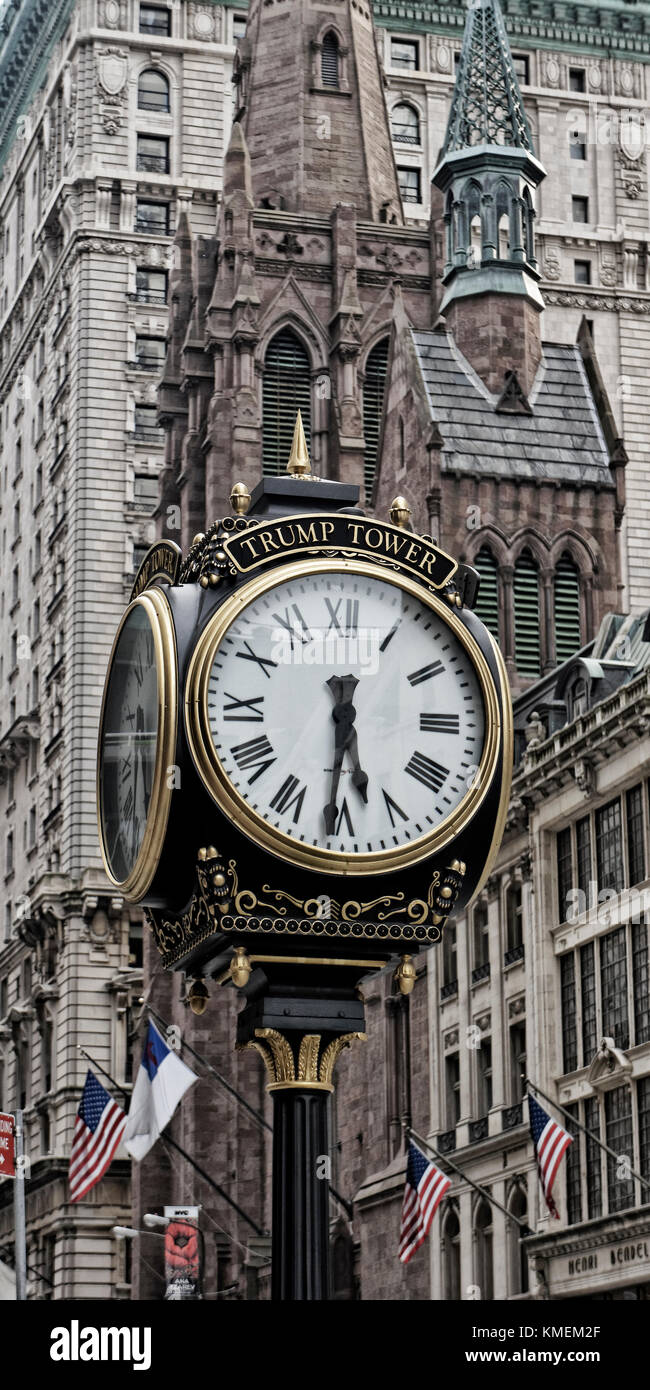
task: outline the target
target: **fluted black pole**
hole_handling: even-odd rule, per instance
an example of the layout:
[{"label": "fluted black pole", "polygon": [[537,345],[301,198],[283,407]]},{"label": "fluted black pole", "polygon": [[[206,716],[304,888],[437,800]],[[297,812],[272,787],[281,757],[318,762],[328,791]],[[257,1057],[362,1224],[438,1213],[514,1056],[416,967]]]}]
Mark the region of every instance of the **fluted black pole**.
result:
[{"label": "fluted black pole", "polygon": [[329,1188],[328,1091],[302,1088],[294,1084],[281,1089],[274,1089],[272,1235],[272,1300],[327,1300],[329,1296]]}]

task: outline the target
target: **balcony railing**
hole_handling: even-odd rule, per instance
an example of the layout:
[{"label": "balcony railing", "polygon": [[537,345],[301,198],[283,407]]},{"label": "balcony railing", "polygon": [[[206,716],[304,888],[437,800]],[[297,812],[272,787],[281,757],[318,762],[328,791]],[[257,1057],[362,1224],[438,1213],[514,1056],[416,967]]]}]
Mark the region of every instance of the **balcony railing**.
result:
[{"label": "balcony railing", "polygon": [[148,304],[167,305],[167,294],[166,290],[160,289],[158,290],[138,287],[133,295],[128,297],[136,302]]},{"label": "balcony railing", "polygon": [[419,189],[411,188],[402,188],[400,189],[402,203],[417,204],[421,203],[421,195]]},{"label": "balcony railing", "polygon": [[135,365],[140,368],[148,370],[162,370],[165,362],[165,355],[154,354],[143,352],[139,352],[136,357],[135,361]]},{"label": "balcony railing", "polygon": [[474,968],[471,973],[471,982],[474,984],[490,977],[490,970],[491,972],[490,962],[488,961]]},{"label": "balcony railing", "polygon": [[443,984],[440,991],[440,995],[441,1001],[454,996],[458,994],[458,980],[456,979]]},{"label": "balcony railing", "polygon": [[165,236],[169,235],[169,221],[168,217],[163,217],[138,210],[135,223],[135,230],[138,232],[148,233],[158,236]]},{"label": "balcony railing", "polygon": [[402,143],[419,145],[420,141],[419,131],[411,125],[394,122],[391,127],[393,139],[396,143]]},{"label": "balcony railing", "polygon": [[524,1123],[523,1110],[523,1100],[506,1109],[502,1113],[502,1129],[505,1131],[516,1128]]},{"label": "balcony railing", "polygon": [[169,101],[158,98],[154,95],[148,96],[141,94],[138,99],[138,109],[143,110],[159,112],[169,114],[170,110]]},{"label": "balcony railing", "polygon": [[507,950],[504,954],[504,965],[507,966],[519,961],[523,961],[524,957],[524,944],[521,943]]},{"label": "balcony railing", "polygon": [[137,156],[136,167],[138,171],[160,173],[169,174],[169,159],[167,155],[139,154]]},{"label": "balcony railing", "polygon": [[139,442],[157,444],[161,444],[164,439],[164,432],[162,428],[140,426],[136,425],[133,432],[135,440]]}]

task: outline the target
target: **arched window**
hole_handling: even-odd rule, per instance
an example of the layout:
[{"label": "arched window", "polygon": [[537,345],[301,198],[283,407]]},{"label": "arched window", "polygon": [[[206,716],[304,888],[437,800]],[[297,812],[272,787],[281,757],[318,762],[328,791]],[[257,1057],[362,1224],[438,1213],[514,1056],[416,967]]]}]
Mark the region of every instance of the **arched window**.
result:
[{"label": "arched window", "polygon": [[483,546],[479,551],[473,563],[481,578],[480,588],[474,611],[496,640],[499,641],[499,592],[498,567],[495,559],[491,551],[487,546]]},{"label": "arched window", "polygon": [[265,358],[263,380],[263,471],[267,474],[285,473],[289,459],[297,412],[300,408],[308,447],[310,447],[311,417],[311,375],[309,358],[302,344],[290,329],[284,329],[271,340]]},{"label": "arched window", "polygon": [[492,1208],[487,1201],[481,1200],[476,1208],[475,1221],[476,1255],[476,1281],[480,1290],[480,1298],[485,1301],[490,1301],[494,1298]]},{"label": "arched window", "polygon": [[498,259],[508,259],[510,252],[510,215],[511,191],[508,185],[500,184],[497,189],[496,198],[497,250]]},{"label": "arched window", "polygon": [[407,103],[399,103],[391,111],[391,132],[393,141],[397,143],[420,144],[420,124],[417,110],[411,105]]},{"label": "arched window", "polygon": [[506,897],[506,916],[507,952],[519,949],[523,943],[523,921],[522,890],[520,884],[511,883],[507,890]]},{"label": "arched window", "polygon": [[460,1236],[460,1227],[457,1206],[451,1202],[443,1219],[442,1230],[443,1276],[444,1297],[445,1301],[460,1301],[461,1297]]},{"label": "arched window", "polygon": [[168,80],[164,74],[154,69],[147,69],[141,73],[138,82],[138,109],[159,112],[170,112],[170,90]]},{"label": "arched window", "polygon": [[522,231],[522,244],[525,249],[526,258],[529,262],[534,260],[534,217],[535,215],[529,189],[525,188],[523,194],[522,220],[523,224]]},{"label": "arched window", "polygon": [[554,608],[555,654],[558,664],[568,659],[581,646],[580,613],[580,594],[579,571],[569,554],[564,553],[560,558],[556,567],[554,579]]},{"label": "arched window", "polygon": [[[364,473],[366,496],[371,496],[377,465],[379,440],[382,417],[384,392],[387,368],[389,340],[386,338],[377,343],[372,349],[367,358],[363,393],[363,415],[365,444],[364,461]],[[401,419],[400,424],[404,428]]]},{"label": "arched window", "polygon": [[324,37],[322,45],[321,62],[321,76],[323,86],[339,88],[339,49],[337,37],[330,31]]},{"label": "arched window", "polygon": [[537,566],[530,551],[526,550],[520,556],[515,565],[514,572],[514,613],[515,661],[520,676],[539,676],[541,671],[540,605],[539,594],[539,574]]},{"label": "arched window", "polygon": [[[509,1264],[509,1295],[525,1294],[528,1290],[528,1261],[525,1248],[521,1240],[522,1230],[517,1221],[508,1222]],[[509,1204],[509,1209],[513,1216],[524,1222],[527,1218],[527,1199],[525,1191],[518,1185],[512,1194]]]}]

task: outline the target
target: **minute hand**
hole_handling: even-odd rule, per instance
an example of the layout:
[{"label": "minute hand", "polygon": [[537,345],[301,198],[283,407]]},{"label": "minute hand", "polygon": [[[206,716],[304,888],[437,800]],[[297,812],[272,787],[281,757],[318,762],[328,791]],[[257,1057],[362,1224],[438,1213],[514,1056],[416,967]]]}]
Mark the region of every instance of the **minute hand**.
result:
[{"label": "minute hand", "polygon": [[357,734],[353,724],[357,714],[351,699],[359,680],[350,674],[344,677],[332,677],[326,682],[334,697],[335,703],[332,715],[335,725],[335,751],[330,792],[330,801],[323,811],[327,835],[334,834],[338,812],[336,802],[344,751],[348,750],[354,769],[352,779],[353,785],[358,789],[363,800],[367,802],[368,777],[359,764]]}]

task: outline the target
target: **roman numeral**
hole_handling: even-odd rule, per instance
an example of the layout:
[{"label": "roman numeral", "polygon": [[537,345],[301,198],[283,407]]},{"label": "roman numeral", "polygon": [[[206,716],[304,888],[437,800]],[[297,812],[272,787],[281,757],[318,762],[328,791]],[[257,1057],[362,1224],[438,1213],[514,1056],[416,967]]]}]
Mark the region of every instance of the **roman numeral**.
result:
[{"label": "roman numeral", "polygon": [[384,652],[400,626],[402,620],[399,618],[384,639],[379,648],[380,652]]},{"label": "roman numeral", "polygon": [[[312,635],[297,604],[294,604],[284,609],[285,615],[284,619],[279,613],[273,613],[272,617],[290,634],[292,651],[294,637],[298,637],[302,643],[306,644],[313,640]],[[291,611],[294,616],[290,617]]]},{"label": "roman numeral", "polygon": [[244,645],[247,650],[244,652],[236,652],[237,657],[257,663],[265,676],[270,679],[269,673],[266,669],[267,666],[272,667],[276,667],[277,663],[268,658],[263,658],[257,655],[247,641],[244,641]]},{"label": "roman numeral", "polygon": [[416,751],[411,758],[405,769],[406,772],[436,793],[441,789],[449,772],[448,769]]},{"label": "roman numeral", "polygon": [[231,748],[231,752],[239,768],[243,771],[251,767],[257,769],[248,779],[249,786],[260,777],[276,760],[272,746],[266,736],[259,736]]},{"label": "roman numeral", "polygon": [[395,821],[393,814],[394,810],[403,821],[407,821],[409,817],[401,808],[382,787],[382,792],[386,806],[391,821],[391,825],[394,829]]},{"label": "roman numeral", "polygon": [[132,773],[131,762],[132,754],[130,753],[122,760],[121,773],[121,782],[123,783],[130,779]]},{"label": "roman numeral", "polygon": [[142,662],[142,656],[138,653],[134,667],[134,672],[137,682],[139,688],[143,685],[144,673]]},{"label": "roman numeral", "polygon": [[358,630],[359,600],[345,599],[345,625],[343,629],[338,614],[344,599],[339,599],[335,605],[326,597],[325,601],[330,617],[328,633],[334,628],[341,636],[356,636]]},{"label": "roman numeral", "polygon": [[420,730],[427,732],[435,732],[453,734],[459,735],[459,714],[450,714],[420,713]]},{"label": "roman numeral", "polygon": [[281,814],[295,806],[293,817],[294,824],[298,823],[299,818],[307,788],[304,785],[301,789],[297,778],[290,774],[284,782],[270,803],[270,807]]},{"label": "roman numeral", "polygon": [[409,683],[414,686],[442,673],[445,669],[443,665],[440,661],[434,661],[428,665],[408,675]]},{"label": "roman numeral", "polygon": [[124,815],[127,819],[131,817],[134,805],[133,792],[133,788],[130,787],[124,805]]},{"label": "roman numeral", "polygon": [[354,831],[346,799],[344,799],[338,821],[335,828],[335,835],[340,835],[341,827],[344,817],[346,822],[347,831],[350,836],[354,836]]},{"label": "roman numeral", "polygon": [[[265,696],[253,697],[247,700],[234,697],[228,692],[224,692],[226,699],[233,703],[224,704],[224,722],[230,721],[251,722],[262,722],[264,718],[262,709],[256,707],[262,705]],[[229,712],[229,711],[250,710],[249,714]]]}]

